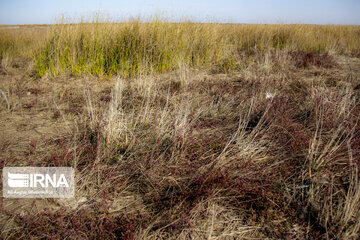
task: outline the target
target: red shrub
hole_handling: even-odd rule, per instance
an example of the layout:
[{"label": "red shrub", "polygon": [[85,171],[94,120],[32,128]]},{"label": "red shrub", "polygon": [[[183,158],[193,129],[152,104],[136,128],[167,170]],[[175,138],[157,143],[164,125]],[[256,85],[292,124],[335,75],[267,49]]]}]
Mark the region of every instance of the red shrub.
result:
[{"label": "red shrub", "polygon": [[308,52],[298,51],[296,52],[292,52],[290,53],[290,57],[294,62],[296,67],[303,68],[307,68],[311,66],[321,67],[326,68],[332,68],[338,65],[336,63],[335,61],[332,56],[331,56],[327,53],[319,54],[321,53]]}]

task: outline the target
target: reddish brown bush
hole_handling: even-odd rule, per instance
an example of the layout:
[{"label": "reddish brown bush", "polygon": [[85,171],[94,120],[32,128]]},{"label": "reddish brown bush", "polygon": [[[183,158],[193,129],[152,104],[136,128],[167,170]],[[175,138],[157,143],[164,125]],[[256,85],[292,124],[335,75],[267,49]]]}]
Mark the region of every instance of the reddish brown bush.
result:
[{"label": "reddish brown bush", "polygon": [[307,68],[311,66],[321,67],[326,68],[332,68],[336,66],[337,66],[337,64],[332,56],[327,53],[322,53],[324,54],[312,52],[297,51],[295,52],[291,52],[290,55],[291,60],[293,61],[296,67],[301,68]]}]

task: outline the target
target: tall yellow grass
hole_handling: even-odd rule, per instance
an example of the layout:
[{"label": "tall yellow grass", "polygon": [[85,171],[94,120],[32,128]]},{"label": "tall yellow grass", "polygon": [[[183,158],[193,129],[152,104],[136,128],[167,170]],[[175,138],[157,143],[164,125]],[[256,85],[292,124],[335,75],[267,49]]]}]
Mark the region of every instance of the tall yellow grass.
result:
[{"label": "tall yellow grass", "polygon": [[42,76],[47,73],[54,75],[69,69],[72,74],[90,73],[97,76],[120,75],[124,77],[174,70],[184,65],[197,68],[216,66],[222,71],[228,72],[239,67],[246,56],[272,51],[288,51],[329,52],[333,54],[352,54],[360,52],[360,26],[278,25],[268,25],[264,24],[254,25],[206,23],[194,23],[188,22],[172,23],[160,18],[153,18],[146,22],[135,20],[122,23],[117,23],[109,21],[102,21],[97,18],[93,21],[83,22],[76,24],[55,24],[46,31],[26,29],[10,30],[1,30],[0,41],[0,50],[1,56],[22,54],[34,57],[38,75]]}]

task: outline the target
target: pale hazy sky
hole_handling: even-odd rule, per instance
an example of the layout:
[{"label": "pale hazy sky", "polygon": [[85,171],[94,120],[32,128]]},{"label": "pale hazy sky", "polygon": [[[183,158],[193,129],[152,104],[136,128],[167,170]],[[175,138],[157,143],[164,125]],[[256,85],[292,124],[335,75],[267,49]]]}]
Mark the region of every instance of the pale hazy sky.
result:
[{"label": "pale hazy sky", "polygon": [[110,15],[113,19],[118,20],[131,17],[141,16],[145,17],[151,14],[157,13],[162,13],[166,16],[169,16],[176,20],[186,18],[190,20],[206,22],[211,21],[245,23],[300,23],[323,24],[353,24],[360,25],[360,0],[236,0],[171,0],[167,1],[163,0],[133,0],[129,1],[119,0],[7,0],[0,0],[0,24],[36,24],[55,23],[55,19],[63,14],[73,17],[88,16],[96,12],[100,12]]}]

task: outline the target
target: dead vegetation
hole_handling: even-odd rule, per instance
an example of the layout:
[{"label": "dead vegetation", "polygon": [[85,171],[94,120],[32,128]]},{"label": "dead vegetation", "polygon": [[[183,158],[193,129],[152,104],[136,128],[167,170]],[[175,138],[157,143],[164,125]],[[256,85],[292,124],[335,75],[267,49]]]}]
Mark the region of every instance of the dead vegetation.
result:
[{"label": "dead vegetation", "polygon": [[67,200],[55,199],[2,199],[0,221],[1,236],[6,239],[44,238],[67,239],[226,239],[358,239],[360,223],[359,203],[360,199],[359,174],[360,148],[360,100],[359,90],[360,60],[338,54],[298,50],[268,51],[260,53],[253,49],[254,53],[243,53],[234,63],[235,69],[228,71],[216,64],[204,69],[191,68],[185,64],[171,72],[123,78],[116,76],[103,80],[87,74],[75,76],[66,71],[56,76],[48,74],[40,78],[34,75],[35,66],[30,60],[1,64],[0,88],[8,98],[9,106],[0,101],[0,166],[73,166],[76,171],[76,198]]}]

